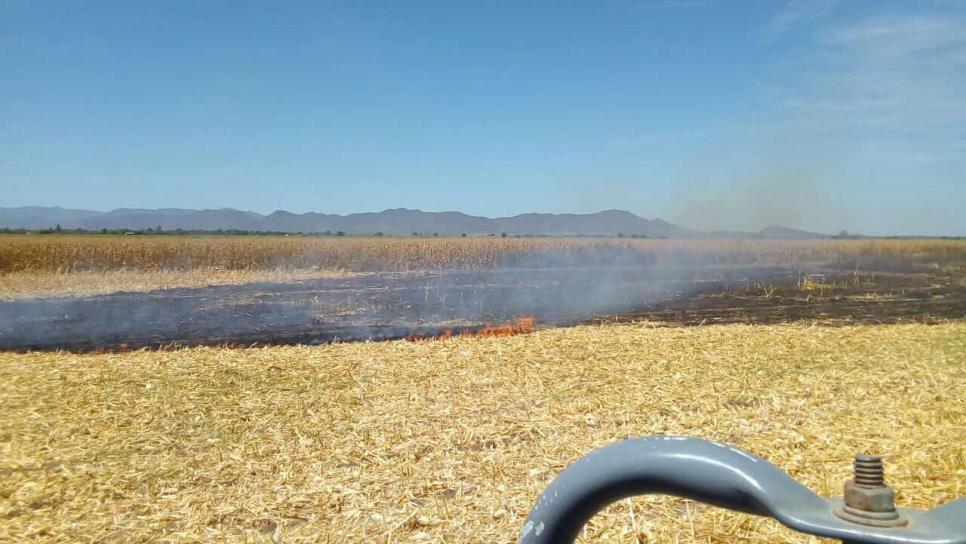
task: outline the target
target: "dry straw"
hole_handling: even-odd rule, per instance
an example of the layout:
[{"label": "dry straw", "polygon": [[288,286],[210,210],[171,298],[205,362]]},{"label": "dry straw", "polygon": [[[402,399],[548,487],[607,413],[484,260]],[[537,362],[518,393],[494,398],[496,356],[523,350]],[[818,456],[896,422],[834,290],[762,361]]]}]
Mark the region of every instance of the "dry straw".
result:
[{"label": "dry straw", "polygon": [[[966,493],[966,322],[948,324],[827,328],[798,326],[719,326],[695,328],[657,328],[645,324],[577,327],[504,338],[477,338],[242,350],[213,349],[78,356],[70,354],[0,354],[0,542],[512,542],[532,502],[553,476],[586,451],[624,437],[669,433],[719,439],[764,456],[821,494],[837,495],[855,452],[867,450],[883,455],[901,506],[929,507]],[[598,516],[587,529],[588,541],[715,541],[802,542],[815,540],[786,531],[775,522],[666,498],[643,498],[617,504]]]}]

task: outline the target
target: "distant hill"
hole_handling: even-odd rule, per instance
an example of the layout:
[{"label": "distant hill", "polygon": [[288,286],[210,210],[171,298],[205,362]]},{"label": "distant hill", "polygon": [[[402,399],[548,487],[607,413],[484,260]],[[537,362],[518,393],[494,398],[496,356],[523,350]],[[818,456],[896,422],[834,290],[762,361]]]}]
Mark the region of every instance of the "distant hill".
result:
[{"label": "distant hill", "polygon": [[46,207],[28,206],[13,208],[0,208],[0,228],[44,229],[59,224],[64,225],[79,225],[87,220],[97,217],[101,212],[62,208],[58,207]]},{"label": "distant hill", "polygon": [[745,238],[768,239],[812,239],[831,238],[828,235],[772,224],[758,231],[750,232],[731,230],[716,230],[704,233],[704,237],[722,239]]},{"label": "distant hill", "polygon": [[647,219],[623,210],[610,210],[587,214],[528,213],[511,217],[491,218],[470,215],[459,212],[430,212],[401,208],[376,212],[341,215],[314,213],[295,214],[287,211],[277,211],[267,215],[227,208],[199,210],[179,209],[120,209],[104,212],[47,207],[21,207],[17,208],[0,208],[0,228],[17,229],[47,229],[60,225],[62,229],[109,230],[143,230],[160,227],[164,230],[236,230],[310,233],[339,232],[350,234],[369,234],[406,235],[414,233],[450,236],[496,234],[520,235],[635,236],[678,238],[712,237],[717,236],[759,238],[816,238],[822,235],[773,225],[757,233],[730,232],[708,233],[687,229],[660,219]]},{"label": "distant hill", "polygon": [[785,239],[810,239],[826,237],[826,236],[813,232],[790,228],[785,226],[772,224],[760,230],[757,234],[762,238]]}]

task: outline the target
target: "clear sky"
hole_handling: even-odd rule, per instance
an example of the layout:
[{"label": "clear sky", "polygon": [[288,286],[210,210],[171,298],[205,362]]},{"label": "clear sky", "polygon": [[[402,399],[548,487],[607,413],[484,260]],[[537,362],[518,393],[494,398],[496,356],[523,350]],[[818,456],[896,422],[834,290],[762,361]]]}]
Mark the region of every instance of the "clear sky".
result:
[{"label": "clear sky", "polygon": [[529,212],[584,212],[618,208],[699,228],[759,228],[773,222],[817,230],[875,233],[966,234],[966,1],[761,1],[649,0],[245,2],[150,1],[76,2],[0,0],[0,206],[47,205],[104,210],[119,207],[236,208],[266,213],[277,209],[345,213],[405,207],[498,216]]}]

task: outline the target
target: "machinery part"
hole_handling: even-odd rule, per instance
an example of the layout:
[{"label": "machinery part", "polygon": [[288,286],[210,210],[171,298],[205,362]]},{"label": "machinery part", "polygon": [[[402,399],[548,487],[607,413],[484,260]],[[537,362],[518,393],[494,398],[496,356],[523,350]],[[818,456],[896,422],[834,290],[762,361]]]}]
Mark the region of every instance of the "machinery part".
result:
[{"label": "machinery part", "polygon": [[854,458],[854,479],[846,481],[844,485],[844,504],[835,510],[835,514],[844,519],[858,524],[883,527],[899,527],[907,524],[907,519],[895,509],[893,488],[885,484],[883,463],[880,457],[862,454]]},{"label": "machinery part", "polygon": [[[721,443],[683,437],[668,436],[625,440],[591,453],[575,462],[555,479],[539,498],[527,518],[519,536],[519,544],[556,544],[572,542],[589,519],[602,508],[620,499],[642,494],[664,494],[677,496],[751,514],[772,517],[798,532],[850,542],[874,544],[966,544],[966,497],[928,511],[901,509],[896,510],[908,522],[902,527],[882,527],[853,523],[833,513],[844,504],[842,500],[822,498],[762,458]],[[863,465],[862,484],[871,483],[876,477],[866,473]]]}]

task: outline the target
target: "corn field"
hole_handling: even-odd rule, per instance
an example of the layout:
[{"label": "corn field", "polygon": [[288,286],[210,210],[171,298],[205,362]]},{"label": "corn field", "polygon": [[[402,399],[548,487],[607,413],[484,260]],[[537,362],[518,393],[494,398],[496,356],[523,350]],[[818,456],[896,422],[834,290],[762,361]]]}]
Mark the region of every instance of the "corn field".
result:
[{"label": "corn field", "polygon": [[887,269],[891,265],[962,266],[966,261],[966,240],[919,239],[809,240],[693,240],[558,238],[496,238],[492,237],[438,238],[257,236],[125,236],[103,235],[0,235],[0,272],[61,272],[129,270],[147,271],[209,269],[238,270],[311,269],[367,272],[448,269],[480,270],[503,266],[536,266],[616,264],[645,265],[666,262],[706,265],[789,265],[820,262],[852,266],[873,266]]}]

